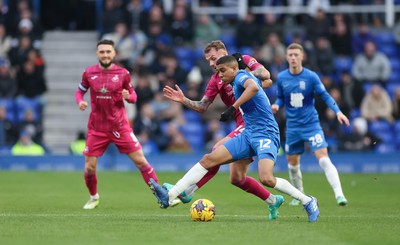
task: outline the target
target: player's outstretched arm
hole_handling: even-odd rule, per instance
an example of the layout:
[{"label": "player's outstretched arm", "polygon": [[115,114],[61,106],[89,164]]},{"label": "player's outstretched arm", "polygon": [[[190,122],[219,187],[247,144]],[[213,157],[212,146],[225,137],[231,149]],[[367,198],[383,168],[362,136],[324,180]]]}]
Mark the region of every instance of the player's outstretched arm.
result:
[{"label": "player's outstretched arm", "polygon": [[211,102],[207,97],[203,97],[200,101],[193,101],[187,98],[179,87],[180,86],[176,85],[175,84],[176,90],[172,88],[169,86],[165,86],[163,90],[164,96],[169,99],[179,103],[181,103],[187,107],[187,108],[191,109],[200,113],[204,113],[208,108],[211,103]]},{"label": "player's outstretched arm", "polygon": [[185,99],[185,97],[182,91],[178,85],[175,85],[176,90],[167,85],[163,89],[164,98],[165,97],[176,102],[183,103]]}]

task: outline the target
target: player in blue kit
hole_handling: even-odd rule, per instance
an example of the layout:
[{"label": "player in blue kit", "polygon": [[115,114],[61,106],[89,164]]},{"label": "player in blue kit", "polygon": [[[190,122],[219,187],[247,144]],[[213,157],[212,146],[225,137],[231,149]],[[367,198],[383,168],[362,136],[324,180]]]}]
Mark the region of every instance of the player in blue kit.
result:
[{"label": "player in blue kit", "polygon": [[[347,205],[347,201],[343,193],[338,172],[336,168],[332,163],[328,155],[327,144],[323,131],[320,125],[318,114],[314,106],[314,95],[320,96],[330,109],[334,111],[340,123],[349,126],[349,120],[340,110],[336,103],[326,90],[321,81],[316,73],[302,66],[304,51],[301,45],[295,43],[288,45],[286,57],[289,64],[289,68],[279,73],[277,79],[277,83],[278,89],[276,102],[271,106],[274,114],[284,105],[286,109],[286,140],[285,149],[287,157],[289,172],[289,176],[292,183],[300,191],[304,192],[300,167],[300,155],[305,151],[304,142],[307,141],[314,154],[325,173],[326,177],[334,192],[337,204],[343,206]],[[299,205],[298,200],[293,200],[289,205]]]},{"label": "player in blue kit", "polygon": [[[269,100],[262,88],[260,80],[245,70],[239,70],[237,60],[232,56],[224,56],[217,60],[216,69],[220,78],[224,83],[232,85],[236,101],[225,111],[221,115],[220,121],[225,121],[229,120],[237,109],[242,110],[246,128],[243,132],[225,143],[209,154],[205,154],[201,160],[196,164],[168,191],[163,187],[151,180],[157,198],[163,208],[167,208],[178,195],[188,187],[193,184],[198,182],[212,167],[255,156],[258,156],[258,165],[259,179],[262,184],[287,194],[298,200],[303,204],[308,216],[310,222],[317,221],[319,214],[317,199],[304,194],[293,186],[285,179],[274,177],[273,170],[280,144],[279,139],[279,130],[270,106]],[[282,196],[270,194],[267,200],[269,204],[270,214],[277,215],[277,210],[284,200]]]}]

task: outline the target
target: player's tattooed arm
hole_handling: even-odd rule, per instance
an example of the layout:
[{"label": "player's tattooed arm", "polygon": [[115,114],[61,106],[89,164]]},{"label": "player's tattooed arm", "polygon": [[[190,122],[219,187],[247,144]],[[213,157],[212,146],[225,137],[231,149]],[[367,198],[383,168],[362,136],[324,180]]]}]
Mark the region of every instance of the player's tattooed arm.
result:
[{"label": "player's tattooed arm", "polygon": [[263,89],[264,88],[269,88],[272,84],[273,83],[271,79],[270,78],[270,72],[263,66],[259,66],[253,71],[252,72],[253,75],[261,80]]},{"label": "player's tattooed arm", "polygon": [[270,79],[270,73],[264,66],[261,66],[257,67],[253,72],[252,70],[252,74],[256,77],[261,80],[266,80]]},{"label": "player's tattooed arm", "polygon": [[195,101],[191,100],[186,97],[185,98],[183,102],[184,105],[189,108],[200,113],[204,113],[207,109],[210,106],[211,102],[207,97],[203,97],[200,101]]}]

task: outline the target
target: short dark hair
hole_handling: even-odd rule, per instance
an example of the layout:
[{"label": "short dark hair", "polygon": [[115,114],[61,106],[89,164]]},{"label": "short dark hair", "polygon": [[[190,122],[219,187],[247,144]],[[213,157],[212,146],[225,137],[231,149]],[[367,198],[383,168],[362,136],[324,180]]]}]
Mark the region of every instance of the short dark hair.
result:
[{"label": "short dark hair", "polygon": [[216,65],[227,64],[234,65],[238,66],[238,65],[237,61],[235,57],[230,55],[227,55],[222,57],[217,60]]},{"label": "short dark hair", "polygon": [[115,47],[115,45],[113,40],[105,39],[103,39],[99,41],[98,42],[96,46],[97,47],[100,45],[111,45],[114,49]]}]

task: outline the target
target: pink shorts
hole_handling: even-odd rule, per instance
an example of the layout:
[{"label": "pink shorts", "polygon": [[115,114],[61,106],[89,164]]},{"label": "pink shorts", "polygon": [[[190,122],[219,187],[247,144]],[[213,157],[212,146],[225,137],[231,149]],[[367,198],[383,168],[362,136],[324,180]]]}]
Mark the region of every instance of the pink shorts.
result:
[{"label": "pink shorts", "polygon": [[245,128],[244,123],[240,123],[242,124],[236,125],[238,126],[227,135],[231,138],[233,138],[240,134]]},{"label": "pink shorts", "polygon": [[90,130],[88,132],[85,149],[83,153],[86,156],[102,156],[106,150],[110,143],[114,143],[117,147],[120,153],[124,153],[125,154],[137,151],[143,148],[140,143],[134,134],[131,128],[124,128],[119,131],[107,132],[102,132]]}]

